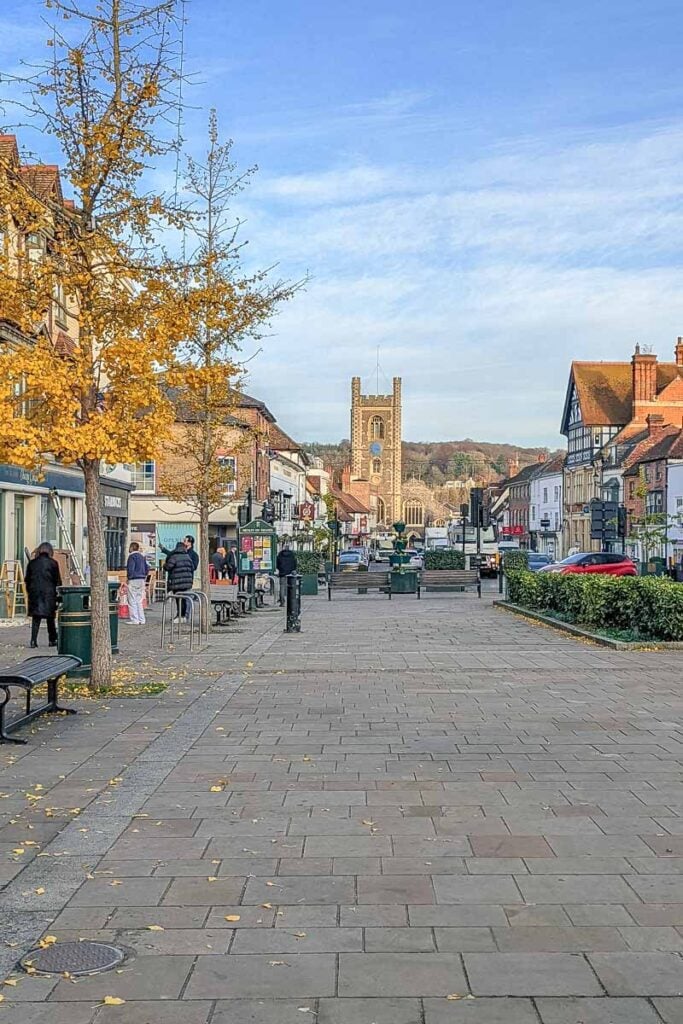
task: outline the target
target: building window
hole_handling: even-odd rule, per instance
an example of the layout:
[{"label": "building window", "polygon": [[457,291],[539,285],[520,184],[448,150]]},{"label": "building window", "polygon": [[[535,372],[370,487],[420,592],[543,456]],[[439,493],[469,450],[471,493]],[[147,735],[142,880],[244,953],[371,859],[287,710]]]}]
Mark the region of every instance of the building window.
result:
[{"label": "building window", "polygon": [[65,289],[61,282],[56,282],[54,293],[55,307],[55,320],[57,325],[66,329],[68,325],[67,302]]},{"label": "building window", "polygon": [[544,486],[543,491],[543,503],[547,505],[548,499],[548,488]]},{"label": "building window", "polygon": [[385,519],[386,513],[385,505],[384,501],[381,497],[377,497],[377,519],[378,523],[383,523]]},{"label": "building window", "polygon": [[424,518],[424,506],[418,501],[409,501],[404,504],[404,521],[407,526],[422,526]]},{"label": "building window", "polygon": [[554,488],[554,501],[558,501],[559,499],[559,492],[560,490],[559,485],[555,485]]},{"label": "building window", "polygon": [[634,480],[630,480],[629,483],[629,498],[632,499],[635,497],[635,490],[636,484]]},{"label": "building window", "polygon": [[385,436],[384,420],[379,416],[373,416],[370,421],[370,437],[375,440],[382,440]]},{"label": "building window", "polygon": [[231,495],[235,493],[237,488],[237,461],[235,456],[219,456],[217,460],[221,470],[226,472],[226,478],[223,484],[223,493],[227,495]]},{"label": "building window", "polygon": [[381,474],[382,470],[382,464],[380,458],[372,458],[372,474]]},{"label": "building window", "polygon": [[536,515],[536,507],[532,505],[531,510],[531,519],[535,521]]},{"label": "building window", "polygon": [[646,497],[646,514],[651,515],[663,512],[663,491],[650,491]]},{"label": "building window", "polygon": [[132,473],[134,489],[141,492],[154,493],[155,489],[155,461],[149,460],[126,466]]}]

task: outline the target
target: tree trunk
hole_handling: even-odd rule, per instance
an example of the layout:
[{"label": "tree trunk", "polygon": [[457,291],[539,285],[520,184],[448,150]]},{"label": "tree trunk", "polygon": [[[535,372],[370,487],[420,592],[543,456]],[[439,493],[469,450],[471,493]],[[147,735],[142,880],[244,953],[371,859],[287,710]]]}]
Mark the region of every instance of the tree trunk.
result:
[{"label": "tree trunk", "polygon": [[90,571],[92,634],[92,667],[89,687],[95,691],[111,685],[112,661],[109,619],[108,576],[104,529],[101,509],[100,464],[99,459],[87,459],[82,463],[85,481],[85,499],[88,528],[88,548]]},{"label": "tree trunk", "polygon": [[200,586],[210,602],[209,581],[209,507],[207,502],[202,501],[200,504],[199,546],[200,562]]}]

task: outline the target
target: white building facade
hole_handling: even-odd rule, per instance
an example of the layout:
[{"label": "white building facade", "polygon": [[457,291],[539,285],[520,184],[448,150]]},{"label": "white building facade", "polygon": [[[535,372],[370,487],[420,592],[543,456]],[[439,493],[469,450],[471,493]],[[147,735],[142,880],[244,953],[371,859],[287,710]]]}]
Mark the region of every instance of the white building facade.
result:
[{"label": "white building facade", "polygon": [[547,554],[557,561],[563,557],[562,544],[563,475],[562,469],[555,465],[554,459],[548,466],[540,469],[535,473],[530,482],[529,532],[532,540],[532,549]]}]

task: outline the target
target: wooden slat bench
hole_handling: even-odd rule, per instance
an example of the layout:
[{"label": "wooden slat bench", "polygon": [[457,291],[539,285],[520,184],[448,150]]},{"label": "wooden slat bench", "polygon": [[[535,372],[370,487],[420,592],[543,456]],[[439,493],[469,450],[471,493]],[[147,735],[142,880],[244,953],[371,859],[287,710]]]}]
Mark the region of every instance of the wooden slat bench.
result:
[{"label": "wooden slat bench", "polygon": [[387,572],[359,572],[355,570],[350,572],[334,572],[328,578],[328,600],[332,599],[332,590],[352,591],[381,592],[387,593],[391,600],[391,590]]},{"label": "wooden slat bench", "polygon": [[476,588],[479,599],[481,596],[481,580],[479,570],[424,570],[419,574],[417,595],[420,599],[422,589],[429,591],[461,591],[471,588]]},{"label": "wooden slat bench", "polygon": [[[26,744],[26,740],[12,737],[8,734],[44,713],[57,713],[76,714],[76,710],[63,708],[58,703],[58,683],[60,678],[81,666],[82,662],[80,658],[70,655],[58,655],[54,656],[35,656],[16,665],[0,669],[0,743],[7,742]],[[10,687],[24,688],[26,695],[25,714],[6,725],[5,720],[5,711],[11,695]],[[34,709],[31,706],[32,689],[47,683],[47,698],[45,703]]]},{"label": "wooden slat bench", "polygon": [[232,616],[237,617],[240,610],[240,603],[237,584],[210,584],[210,601],[212,606],[216,612],[216,624],[229,621]]}]

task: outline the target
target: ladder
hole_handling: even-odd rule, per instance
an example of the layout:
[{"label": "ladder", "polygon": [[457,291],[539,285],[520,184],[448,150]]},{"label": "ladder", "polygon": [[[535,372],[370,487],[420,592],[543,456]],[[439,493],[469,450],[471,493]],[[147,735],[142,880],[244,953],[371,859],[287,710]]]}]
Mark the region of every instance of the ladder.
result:
[{"label": "ladder", "polygon": [[51,488],[49,493],[64,542],[70,555],[73,567],[80,581],[81,585],[86,585],[86,579],[77,557],[76,550],[72,542],[69,530],[66,523],[61,502],[60,496],[55,488]]},{"label": "ladder", "polygon": [[6,613],[9,618],[14,618],[18,610],[24,615],[28,614],[27,594],[23,570],[20,560],[4,560],[0,572],[0,594],[4,595],[6,604]]}]

